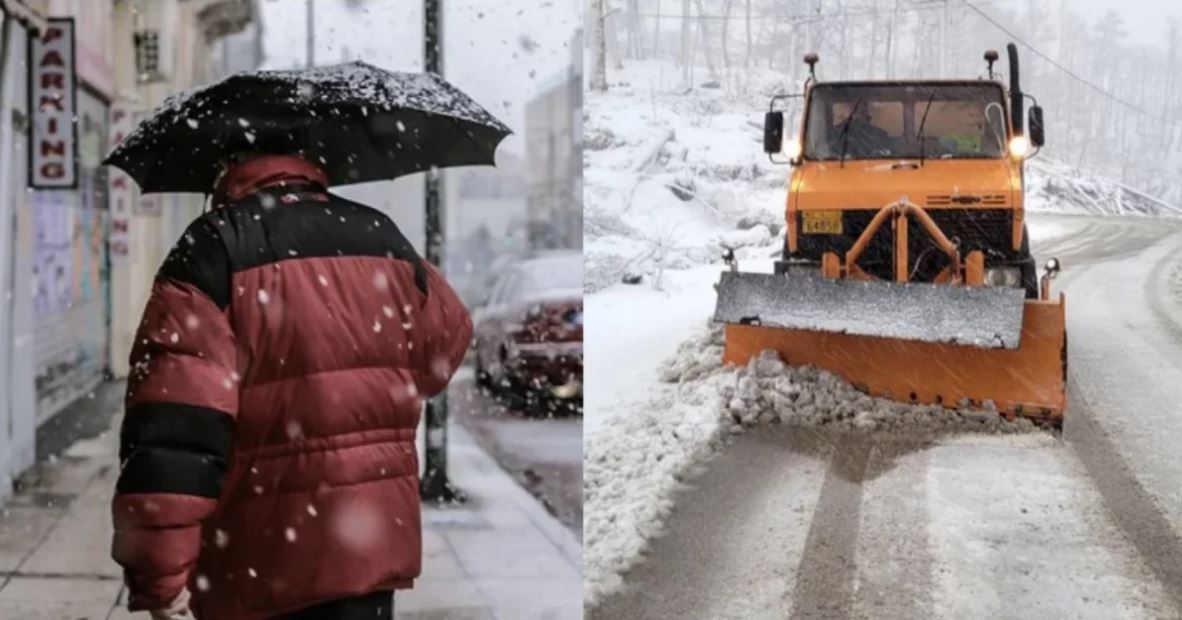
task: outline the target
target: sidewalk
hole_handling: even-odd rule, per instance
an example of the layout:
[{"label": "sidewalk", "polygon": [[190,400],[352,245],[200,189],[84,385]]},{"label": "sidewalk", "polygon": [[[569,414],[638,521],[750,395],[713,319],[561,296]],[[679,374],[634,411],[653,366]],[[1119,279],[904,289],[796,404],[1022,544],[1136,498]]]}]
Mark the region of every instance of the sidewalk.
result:
[{"label": "sidewalk", "polygon": [[[581,548],[573,534],[552,517],[483,452],[460,426],[451,426],[450,468],[453,481],[470,495],[469,503],[459,508],[424,508],[424,569],[415,589],[396,596],[397,619],[403,620],[549,619],[560,620],[581,618]],[[110,430],[97,437],[76,442],[60,458],[44,461],[22,478],[22,488],[0,511],[0,618],[27,620],[107,620],[146,619],[148,615],[127,613],[119,567],[108,558],[111,532],[109,504],[117,475],[117,430]],[[116,416],[111,429],[117,429],[120,420]]]}]

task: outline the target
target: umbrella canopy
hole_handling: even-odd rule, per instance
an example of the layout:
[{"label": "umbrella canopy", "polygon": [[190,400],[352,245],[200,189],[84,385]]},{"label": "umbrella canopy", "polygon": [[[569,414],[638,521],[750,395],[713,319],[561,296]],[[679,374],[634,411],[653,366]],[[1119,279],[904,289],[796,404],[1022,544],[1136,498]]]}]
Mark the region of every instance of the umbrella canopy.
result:
[{"label": "umbrella canopy", "polygon": [[239,73],[210,86],[169,97],[103,161],[132,175],[143,192],[212,192],[223,161],[235,152],[296,153],[326,169],[330,185],[385,180],[435,167],[493,164],[496,147],[511,131],[469,97],[436,74],[389,72],[360,61],[299,71],[278,70]]}]

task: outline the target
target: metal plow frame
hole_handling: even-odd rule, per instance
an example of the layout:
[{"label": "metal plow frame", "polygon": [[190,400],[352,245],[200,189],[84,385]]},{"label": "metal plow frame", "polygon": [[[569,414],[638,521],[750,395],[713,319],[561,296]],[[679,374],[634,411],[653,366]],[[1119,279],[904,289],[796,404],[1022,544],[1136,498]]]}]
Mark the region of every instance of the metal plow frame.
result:
[{"label": "metal plow frame", "polygon": [[866,393],[902,402],[921,403],[956,408],[963,402],[978,406],[990,399],[1008,419],[1018,415],[1056,426],[1061,425],[1066,399],[1066,354],[1065,305],[1061,294],[1059,301],[1026,301],[1020,346],[1016,349],[987,349],[967,346],[794,329],[728,324],[725,328],[724,363],[744,364],[764,350],[776,350],[787,364],[816,366],[835,373]]},{"label": "metal plow frame", "polygon": [[[1019,416],[1060,428],[1066,404],[1067,350],[1064,295],[1053,301],[1049,294],[1049,276],[1042,276],[1041,299],[1024,301],[1019,347],[1015,348],[984,348],[958,344],[781,327],[728,323],[725,327],[724,363],[744,364],[764,350],[774,350],[790,365],[810,365],[833,372],[868,394],[898,401],[955,408],[964,405],[979,406],[990,400],[1007,419]],[[885,206],[842,261],[830,253],[822,260],[822,275],[829,278],[871,279],[855,265],[857,259],[869,238],[887,219],[896,218],[896,256],[906,265],[906,217],[915,215],[950,258],[951,266],[936,280],[948,286],[981,286],[984,261],[979,252],[971,252],[963,263],[955,245],[947,240],[921,207],[902,201]],[[897,269],[896,282],[906,282],[906,269]]]}]

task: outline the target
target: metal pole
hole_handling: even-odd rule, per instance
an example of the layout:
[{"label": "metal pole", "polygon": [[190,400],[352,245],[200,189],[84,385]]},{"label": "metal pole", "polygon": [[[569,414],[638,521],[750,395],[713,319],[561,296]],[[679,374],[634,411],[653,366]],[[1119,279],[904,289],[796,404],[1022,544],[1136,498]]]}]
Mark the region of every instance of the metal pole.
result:
[{"label": "metal pole", "polygon": [[306,0],[306,67],[311,69],[314,65],[314,9],[313,0]]},{"label": "metal pole", "polygon": [[[442,502],[464,502],[467,496],[452,484],[447,475],[448,404],[446,391],[425,403],[425,436],[424,473],[420,486],[420,493],[423,500]],[[439,186],[439,171],[434,169],[427,172],[425,184],[425,197],[426,259],[441,269],[443,260],[444,235],[442,212],[444,207]],[[424,71],[443,75],[442,0],[424,0]]]}]

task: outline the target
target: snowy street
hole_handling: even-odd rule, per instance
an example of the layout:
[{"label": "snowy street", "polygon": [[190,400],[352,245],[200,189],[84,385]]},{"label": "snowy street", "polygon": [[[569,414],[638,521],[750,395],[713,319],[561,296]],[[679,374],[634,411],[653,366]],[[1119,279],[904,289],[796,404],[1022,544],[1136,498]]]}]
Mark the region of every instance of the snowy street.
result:
[{"label": "snowy street", "polygon": [[958,434],[902,440],[898,435],[845,435],[767,424],[729,437],[713,459],[702,459],[704,472],[678,487],[662,529],[622,581],[589,610],[589,618],[991,618],[1182,618],[1182,463],[1175,457],[1182,433],[1182,301],[1182,221],[1031,215],[1032,250],[1040,262],[1055,255],[1064,269],[1052,288],[1066,292],[1069,339],[1069,407],[1062,437],[1044,431],[1007,435]]},{"label": "snowy street", "polygon": [[508,404],[477,388],[470,373],[464,372],[455,379],[451,388],[451,410],[457,422],[465,427],[483,449],[524,488],[534,495],[544,508],[581,539],[582,531],[582,416],[555,416],[548,412],[531,411],[527,406]]}]

